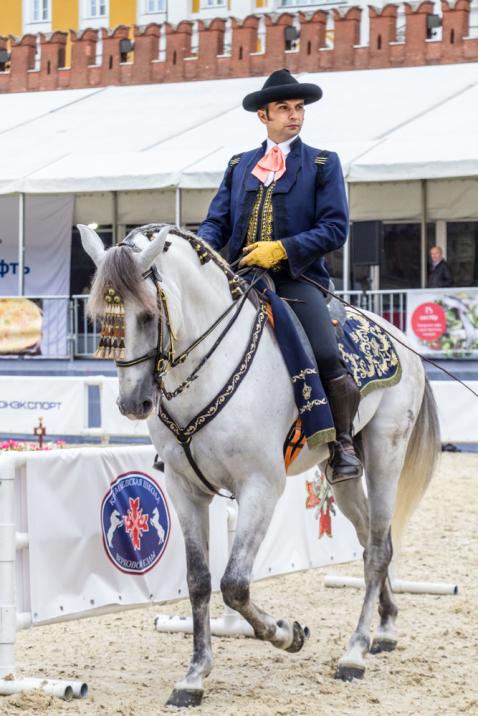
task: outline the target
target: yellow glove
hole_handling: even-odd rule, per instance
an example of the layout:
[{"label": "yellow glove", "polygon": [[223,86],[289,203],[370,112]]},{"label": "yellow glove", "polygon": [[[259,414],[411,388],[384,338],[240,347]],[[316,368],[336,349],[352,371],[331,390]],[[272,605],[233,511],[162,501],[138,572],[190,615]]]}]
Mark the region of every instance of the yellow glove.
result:
[{"label": "yellow glove", "polygon": [[263,241],[251,244],[243,248],[243,254],[245,254],[240,263],[240,267],[247,266],[258,266],[265,269],[271,268],[287,257],[286,250],[280,241]]}]

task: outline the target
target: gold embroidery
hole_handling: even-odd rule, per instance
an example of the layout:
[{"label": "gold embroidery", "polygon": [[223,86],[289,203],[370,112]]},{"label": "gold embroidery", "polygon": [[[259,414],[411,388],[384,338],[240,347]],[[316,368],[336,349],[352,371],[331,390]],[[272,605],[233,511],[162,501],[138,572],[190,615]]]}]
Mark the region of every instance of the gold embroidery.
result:
[{"label": "gold embroidery", "polygon": [[264,191],[264,186],[261,184],[258,191],[251,214],[248,227],[246,243],[248,245],[256,242],[257,238],[257,231],[259,220],[259,211],[261,204]]},{"label": "gold embroidery", "polygon": [[273,217],[272,196],[275,185],[273,181],[267,189],[264,201],[261,224],[261,231],[259,239],[261,241],[269,241],[273,240]]},{"label": "gold embroidery", "polygon": [[326,397],[322,399],[316,399],[307,403],[302,407],[300,408],[299,413],[301,415],[306,412],[310,412],[314,407],[322,405],[327,405],[328,402]]},{"label": "gold embroidery", "polygon": [[317,164],[323,165],[327,162],[328,158],[327,156],[317,156],[314,161]]},{"label": "gold embroidery", "polygon": [[308,401],[310,398],[312,393],[312,389],[310,385],[304,384],[304,386],[302,392],[303,399]]},{"label": "gold embroidery", "polygon": [[297,374],[291,378],[293,384],[299,380],[304,380],[305,382],[305,376],[308,375],[317,375],[317,370],[314,368],[307,368],[303,370],[298,374]]},{"label": "gold embroidery", "polygon": [[353,329],[350,333],[350,337],[360,350],[361,354],[346,351],[345,346],[339,341],[339,350],[342,358],[346,363],[363,397],[375,389],[389,387],[399,382],[401,377],[401,369],[400,362],[388,335],[381,330],[379,326],[372,322],[367,321],[364,317],[352,310],[347,310],[347,320],[353,321]]}]

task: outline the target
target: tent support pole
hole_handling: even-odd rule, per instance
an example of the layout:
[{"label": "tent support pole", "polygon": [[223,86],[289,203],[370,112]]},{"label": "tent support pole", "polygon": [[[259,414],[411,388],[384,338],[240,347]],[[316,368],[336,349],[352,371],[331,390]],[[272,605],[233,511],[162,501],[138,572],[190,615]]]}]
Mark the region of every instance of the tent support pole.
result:
[{"label": "tent support pole", "polygon": [[118,242],[118,197],[116,191],[112,191],[112,245],[116,246]]},{"label": "tent support pole", "polygon": [[[350,288],[350,227],[349,227],[346,241],[343,248],[343,290],[347,292]],[[350,208],[351,187],[350,183],[348,181],[346,184],[348,203]],[[347,296],[345,296],[345,297],[347,301]]]},{"label": "tent support pole", "polygon": [[24,278],[25,240],[25,193],[19,193],[19,213],[18,236],[18,295],[23,296],[24,294]]},{"label": "tent support pole", "polygon": [[182,223],[182,202],[181,189],[178,187],[176,187],[175,194],[175,223],[177,227],[180,227]]},{"label": "tent support pole", "polygon": [[420,282],[421,288],[425,288],[427,279],[427,221],[428,217],[427,194],[427,180],[421,180],[421,241]]}]

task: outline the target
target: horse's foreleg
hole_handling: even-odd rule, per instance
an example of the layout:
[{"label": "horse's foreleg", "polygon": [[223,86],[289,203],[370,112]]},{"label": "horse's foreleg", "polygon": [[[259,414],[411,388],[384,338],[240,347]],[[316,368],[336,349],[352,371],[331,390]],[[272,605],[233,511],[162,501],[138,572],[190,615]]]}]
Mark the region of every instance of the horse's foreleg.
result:
[{"label": "horse's foreleg", "polygon": [[278,495],[273,495],[269,484],[261,483],[261,476],[251,476],[250,481],[251,486],[238,497],[239,508],[236,534],[227,567],[221,582],[221,589],[225,603],[238,612],[250,623],[257,638],[271,643],[278,648],[293,652],[300,651],[308,634],[308,630],[304,630],[296,621],[291,624],[283,620],[278,621],[255,605],[250,598],[250,585],[252,570],[255,558],[269,526]]},{"label": "horse's foreleg", "polygon": [[208,564],[209,504],[211,499],[200,495],[193,495],[182,488],[181,477],[175,475],[173,479],[168,479],[168,491],[173,501],[181,526],[185,542],[187,566],[187,581],[192,609],[193,627],[193,654],[189,668],[184,678],[175,684],[175,687],[166,704],[178,707],[198,706],[201,702],[203,693],[203,678],[208,676],[212,669],[213,663],[210,628],[209,605],[211,590],[211,578]]}]

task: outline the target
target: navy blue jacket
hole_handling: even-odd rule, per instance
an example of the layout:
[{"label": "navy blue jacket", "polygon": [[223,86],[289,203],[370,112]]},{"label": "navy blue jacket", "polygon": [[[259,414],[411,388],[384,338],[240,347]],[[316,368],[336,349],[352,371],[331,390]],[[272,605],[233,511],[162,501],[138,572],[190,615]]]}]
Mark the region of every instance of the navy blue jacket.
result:
[{"label": "navy blue jacket", "polygon": [[[343,176],[338,156],[332,152],[322,152],[307,145],[298,138],[291,144],[291,150],[286,159],[286,172],[277,182],[272,196],[274,239],[282,241],[288,255],[288,270],[292,278],[298,278],[302,273],[327,287],[329,279],[324,257],[329,252],[340,248],[346,240],[348,228],[348,208]],[[198,229],[198,235],[218,250],[222,249],[229,240],[228,259],[231,263],[239,257],[246,238],[249,219],[259,187],[259,180],[250,173],[265,151],[266,142],[259,148],[239,155],[230,162],[216,196],[212,200],[207,216]]]}]

